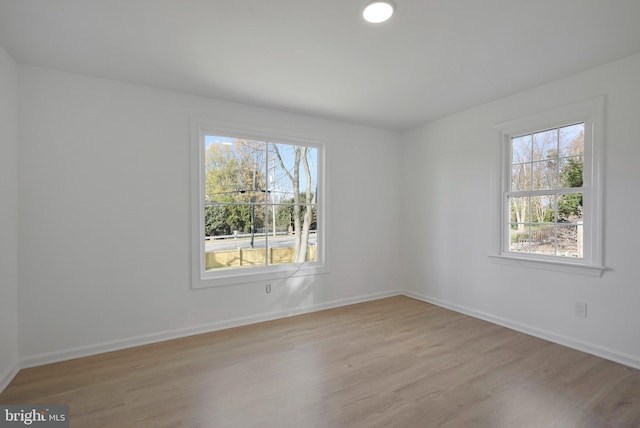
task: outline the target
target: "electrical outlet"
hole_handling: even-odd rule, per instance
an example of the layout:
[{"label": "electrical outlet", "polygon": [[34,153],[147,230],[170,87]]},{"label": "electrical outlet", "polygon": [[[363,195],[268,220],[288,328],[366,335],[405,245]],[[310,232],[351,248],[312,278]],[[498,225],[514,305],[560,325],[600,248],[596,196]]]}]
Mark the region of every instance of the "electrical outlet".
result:
[{"label": "electrical outlet", "polygon": [[271,284],[266,284],[265,290],[267,294],[271,293]]},{"label": "electrical outlet", "polygon": [[587,317],[587,303],[585,302],[576,302],[575,305],[575,315],[581,317]]}]

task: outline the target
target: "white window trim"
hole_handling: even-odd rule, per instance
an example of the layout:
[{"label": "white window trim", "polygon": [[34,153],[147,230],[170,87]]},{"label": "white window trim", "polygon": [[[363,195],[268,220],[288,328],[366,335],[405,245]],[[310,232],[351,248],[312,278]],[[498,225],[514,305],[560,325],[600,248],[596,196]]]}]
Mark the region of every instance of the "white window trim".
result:
[{"label": "white window trim", "polygon": [[[192,273],[191,288],[196,289],[262,282],[301,276],[328,273],[326,245],[327,212],[326,157],[326,142],[295,136],[278,130],[219,122],[204,118],[191,118],[191,257]],[[304,145],[318,149],[318,219],[317,241],[318,245],[318,261],[314,262],[296,263],[219,271],[205,271],[204,240],[202,233],[204,229],[204,185],[205,179],[204,163],[205,149],[203,144],[205,135],[217,135],[241,138],[267,142]]]},{"label": "white window trim", "polygon": [[[492,227],[490,258],[496,263],[514,266],[549,270],[593,276],[601,276],[605,269],[603,249],[603,188],[604,166],[604,137],[605,96],[600,96],[592,99],[505,122],[495,126],[500,133],[500,162],[496,164],[492,172],[492,208],[496,215]],[[583,192],[585,202],[584,207],[584,222],[585,240],[583,249],[584,257],[579,259],[511,252],[506,249],[506,227],[508,216],[507,209],[503,203],[505,193],[509,190],[511,176],[507,167],[510,163],[510,140],[512,136],[523,135],[579,122],[585,122],[585,162],[591,162],[585,165]]]}]

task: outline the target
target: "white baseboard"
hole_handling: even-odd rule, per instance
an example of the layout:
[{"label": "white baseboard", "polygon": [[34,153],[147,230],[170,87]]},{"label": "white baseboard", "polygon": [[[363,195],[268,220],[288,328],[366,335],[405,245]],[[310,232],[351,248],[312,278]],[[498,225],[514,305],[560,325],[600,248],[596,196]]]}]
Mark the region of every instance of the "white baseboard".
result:
[{"label": "white baseboard", "polygon": [[262,322],[349,305],[395,296],[403,294],[399,290],[376,293],[344,299],[330,301],[318,304],[306,306],[280,311],[276,311],[253,316],[231,319],[218,322],[189,327],[170,330],[118,340],[105,342],[47,353],[23,358],[20,365],[23,369],[63,361],[144,345],[205,333]]},{"label": "white baseboard", "polygon": [[636,369],[640,369],[640,359],[637,357],[605,348],[601,346],[575,339],[552,332],[534,327],[526,325],[470,308],[445,301],[412,291],[404,290],[400,294],[457,312],[477,318],[517,331],[590,354],[610,360]]},{"label": "white baseboard", "polygon": [[0,393],[2,393],[5,389],[11,382],[18,373],[20,369],[20,366],[16,364],[15,366],[5,371],[4,373],[0,374]]}]

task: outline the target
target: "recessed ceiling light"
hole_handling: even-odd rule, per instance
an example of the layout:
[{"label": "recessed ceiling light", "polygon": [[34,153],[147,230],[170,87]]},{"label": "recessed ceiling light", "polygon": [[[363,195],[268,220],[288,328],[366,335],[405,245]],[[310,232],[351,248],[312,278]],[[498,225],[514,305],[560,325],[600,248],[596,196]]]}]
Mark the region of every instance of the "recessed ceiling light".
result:
[{"label": "recessed ceiling light", "polygon": [[366,6],[363,12],[363,16],[365,20],[371,23],[379,23],[383,22],[387,20],[393,15],[394,9],[393,5],[389,2],[385,1],[374,1]]}]

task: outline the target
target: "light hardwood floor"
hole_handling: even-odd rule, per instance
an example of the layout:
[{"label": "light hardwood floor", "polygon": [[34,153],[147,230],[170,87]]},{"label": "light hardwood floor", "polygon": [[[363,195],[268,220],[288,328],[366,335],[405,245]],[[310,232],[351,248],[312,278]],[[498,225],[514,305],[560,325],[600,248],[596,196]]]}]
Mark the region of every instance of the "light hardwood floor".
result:
[{"label": "light hardwood floor", "polygon": [[640,371],[406,297],[395,297],[386,299],[58,363],[21,371],[0,397],[1,404],[70,404],[72,427],[484,427],[640,427]]}]

